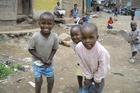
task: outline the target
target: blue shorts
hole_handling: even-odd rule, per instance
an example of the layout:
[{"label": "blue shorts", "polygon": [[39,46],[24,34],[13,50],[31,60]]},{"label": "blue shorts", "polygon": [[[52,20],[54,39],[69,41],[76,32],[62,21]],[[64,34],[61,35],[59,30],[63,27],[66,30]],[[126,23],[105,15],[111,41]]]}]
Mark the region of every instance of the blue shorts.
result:
[{"label": "blue shorts", "polygon": [[104,85],[104,79],[102,79],[101,84],[101,85],[98,89],[96,86],[91,83],[89,83],[89,84],[84,86],[84,88],[83,93],[102,93]]},{"label": "blue shorts", "polygon": [[49,67],[40,67],[36,65],[33,65],[32,67],[34,74],[35,78],[38,78],[42,76],[43,74],[44,76],[49,78],[54,76],[54,70],[53,72],[54,66],[52,65]]}]

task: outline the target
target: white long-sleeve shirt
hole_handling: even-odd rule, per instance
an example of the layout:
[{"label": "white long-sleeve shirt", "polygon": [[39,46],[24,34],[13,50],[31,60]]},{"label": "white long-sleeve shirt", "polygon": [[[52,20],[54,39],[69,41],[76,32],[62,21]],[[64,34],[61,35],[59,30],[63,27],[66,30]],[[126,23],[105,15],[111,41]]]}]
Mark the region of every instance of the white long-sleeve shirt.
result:
[{"label": "white long-sleeve shirt", "polygon": [[81,43],[83,42],[78,43],[78,45],[76,47],[76,52],[78,56],[79,61],[78,59],[80,65],[82,68],[83,75],[87,78],[85,79],[90,79],[94,78],[94,81],[98,83],[100,83],[103,78],[105,78],[110,69],[110,56],[107,50],[97,41],[96,42],[93,48],[89,50],[85,48],[83,44]]}]

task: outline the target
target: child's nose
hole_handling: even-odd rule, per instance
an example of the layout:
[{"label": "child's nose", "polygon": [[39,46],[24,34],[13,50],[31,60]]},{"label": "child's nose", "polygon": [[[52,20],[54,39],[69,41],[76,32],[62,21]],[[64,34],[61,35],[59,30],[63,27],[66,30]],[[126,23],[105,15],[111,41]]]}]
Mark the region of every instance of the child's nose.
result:
[{"label": "child's nose", "polygon": [[87,44],[89,41],[90,43],[90,39],[86,39]]}]

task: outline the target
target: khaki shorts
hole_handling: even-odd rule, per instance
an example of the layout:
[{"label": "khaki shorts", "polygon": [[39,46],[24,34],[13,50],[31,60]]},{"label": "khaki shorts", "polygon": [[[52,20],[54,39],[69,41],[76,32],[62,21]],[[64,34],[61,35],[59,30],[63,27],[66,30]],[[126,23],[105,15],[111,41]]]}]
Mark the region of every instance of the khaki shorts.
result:
[{"label": "khaki shorts", "polygon": [[78,65],[77,64],[76,71],[76,75],[79,76],[83,76],[81,67]]}]

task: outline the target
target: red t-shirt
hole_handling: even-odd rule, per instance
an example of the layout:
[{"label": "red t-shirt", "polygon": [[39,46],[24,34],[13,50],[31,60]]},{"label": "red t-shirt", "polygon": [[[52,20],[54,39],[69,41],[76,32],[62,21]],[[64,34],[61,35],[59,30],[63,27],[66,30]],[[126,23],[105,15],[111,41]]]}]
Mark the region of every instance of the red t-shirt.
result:
[{"label": "red t-shirt", "polygon": [[108,20],[108,24],[113,24],[113,20]]}]

